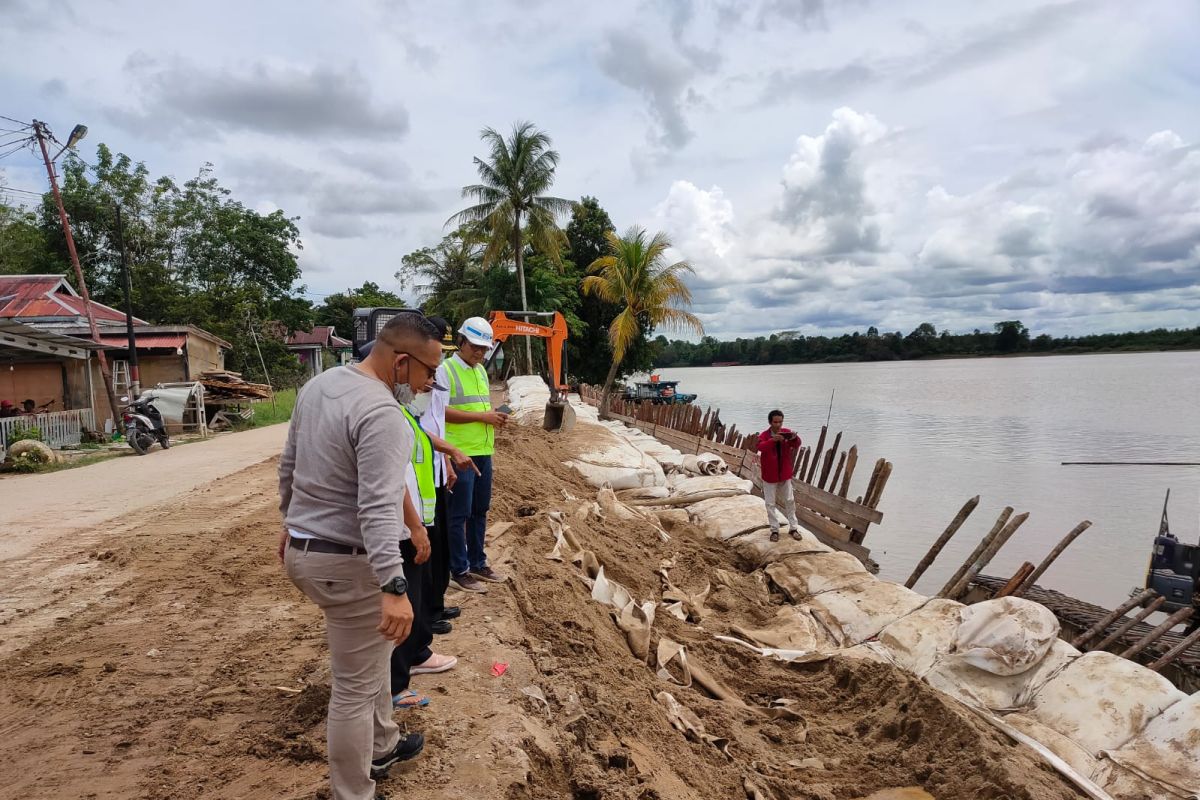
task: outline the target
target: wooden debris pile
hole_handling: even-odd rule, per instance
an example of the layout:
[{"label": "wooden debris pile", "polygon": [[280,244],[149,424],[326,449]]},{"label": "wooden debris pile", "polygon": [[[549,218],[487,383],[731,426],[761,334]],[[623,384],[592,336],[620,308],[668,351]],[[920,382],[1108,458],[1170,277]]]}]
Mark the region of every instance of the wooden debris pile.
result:
[{"label": "wooden debris pile", "polygon": [[272,395],[270,387],[265,384],[252,383],[244,380],[240,373],[225,371],[207,371],[202,373],[199,382],[204,386],[206,395],[206,402],[223,401],[246,401],[264,399],[270,399]]}]

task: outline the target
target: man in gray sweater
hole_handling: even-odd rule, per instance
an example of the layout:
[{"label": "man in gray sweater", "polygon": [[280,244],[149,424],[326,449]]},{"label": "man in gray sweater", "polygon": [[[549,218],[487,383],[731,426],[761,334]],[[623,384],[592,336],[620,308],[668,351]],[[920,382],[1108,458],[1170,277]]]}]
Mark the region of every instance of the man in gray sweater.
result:
[{"label": "man in gray sweater", "polygon": [[324,612],[331,662],[332,682],[327,725],[332,800],[374,800],[376,779],[395,763],[417,756],[425,743],[419,732],[402,737],[393,719],[389,679],[389,657],[393,644],[403,642],[411,630],[414,612],[406,593],[400,542],[411,537],[420,558],[428,558],[429,544],[419,515],[405,496],[405,483],[415,439],[394,395],[404,383],[416,390],[428,383],[441,357],[436,328],[420,313],[402,313],[387,323],[368,358],[359,365],[328,370],[307,383],[299,393],[280,465],[280,494],[284,525],[278,549],[290,580]]}]

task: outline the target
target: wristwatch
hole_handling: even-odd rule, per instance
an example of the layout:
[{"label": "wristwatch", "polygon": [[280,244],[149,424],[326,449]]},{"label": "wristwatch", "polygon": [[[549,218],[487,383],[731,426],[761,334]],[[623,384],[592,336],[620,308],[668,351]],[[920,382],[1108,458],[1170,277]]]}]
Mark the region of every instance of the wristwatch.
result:
[{"label": "wristwatch", "polygon": [[406,579],[403,577],[396,577],[381,586],[381,592],[398,595],[402,595],[406,594],[408,588]]}]

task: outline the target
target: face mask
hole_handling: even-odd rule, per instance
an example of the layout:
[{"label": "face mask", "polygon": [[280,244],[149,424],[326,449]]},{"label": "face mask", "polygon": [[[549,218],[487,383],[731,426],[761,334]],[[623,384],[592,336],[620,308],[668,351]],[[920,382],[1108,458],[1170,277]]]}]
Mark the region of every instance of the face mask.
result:
[{"label": "face mask", "polygon": [[421,416],[428,410],[431,398],[431,392],[424,392],[416,395],[407,405],[410,412],[415,416]]},{"label": "face mask", "polygon": [[402,405],[407,405],[413,401],[414,394],[411,388],[407,382],[400,382],[399,373],[398,367],[394,369],[393,384],[393,394],[397,401]]}]

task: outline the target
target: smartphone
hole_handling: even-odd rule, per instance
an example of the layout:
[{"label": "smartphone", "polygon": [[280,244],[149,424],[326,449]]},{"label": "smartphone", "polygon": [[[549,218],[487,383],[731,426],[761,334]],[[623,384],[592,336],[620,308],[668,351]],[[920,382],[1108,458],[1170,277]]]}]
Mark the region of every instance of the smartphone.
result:
[{"label": "smartphone", "polygon": [[503,404],[494,410],[504,414],[509,415],[513,413],[512,409],[507,404]]}]

